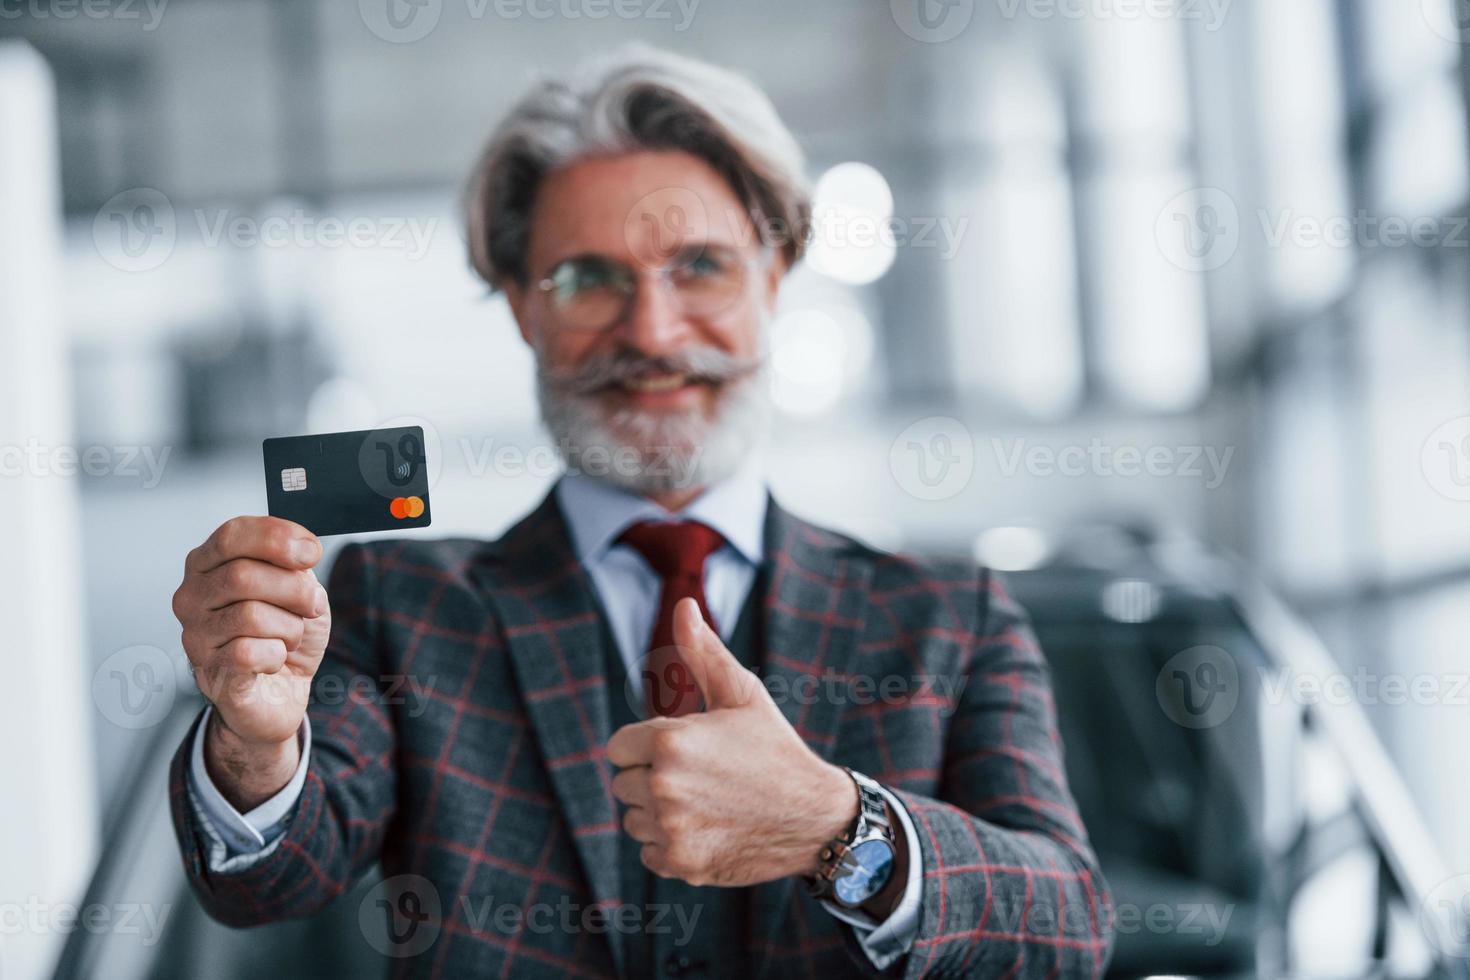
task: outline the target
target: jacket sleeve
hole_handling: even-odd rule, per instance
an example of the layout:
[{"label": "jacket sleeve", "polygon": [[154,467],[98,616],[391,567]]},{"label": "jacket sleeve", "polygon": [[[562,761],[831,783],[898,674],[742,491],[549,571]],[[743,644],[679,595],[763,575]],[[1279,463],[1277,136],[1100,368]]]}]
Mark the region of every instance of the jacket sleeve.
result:
[{"label": "jacket sleeve", "polygon": [[190,800],[187,773],[196,723],[175,755],[170,772],[171,811],[186,873],[205,910],[216,919],[230,926],[247,926],[313,914],[348,888],[375,863],[395,807],[394,724],[381,692],[388,679],[380,662],[376,605],[377,576],[372,551],[353,543],[343,547],[330,573],[328,587],[334,624],[314,685],[308,713],[313,734],[306,776],[299,799],[285,818],[284,833],[238,870],[226,873],[210,869],[211,837]]},{"label": "jacket sleeve", "polygon": [[996,576],[986,570],[981,575],[979,629],[963,669],[966,680],[948,736],[938,799],[896,790],[914,820],[921,851],[923,889],[919,932],[902,968],[905,977],[956,976],[995,977],[1101,977],[1107,965],[1113,936],[1111,899],[1066,783],[1048,669],[1024,613]]}]

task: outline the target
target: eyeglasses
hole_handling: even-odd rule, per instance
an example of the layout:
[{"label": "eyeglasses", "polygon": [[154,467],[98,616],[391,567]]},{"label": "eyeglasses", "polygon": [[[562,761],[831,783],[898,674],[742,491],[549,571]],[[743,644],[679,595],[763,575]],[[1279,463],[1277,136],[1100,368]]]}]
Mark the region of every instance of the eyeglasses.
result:
[{"label": "eyeglasses", "polygon": [[[625,316],[636,295],[640,273],[622,263],[597,255],[580,255],[561,261],[535,287],[546,295],[559,324],[573,330],[597,331],[610,328]],[[753,270],[762,264],[761,260],[745,256],[725,245],[703,244],[677,254],[668,266],[649,270],[685,313],[705,317],[725,310],[744,294]]]}]

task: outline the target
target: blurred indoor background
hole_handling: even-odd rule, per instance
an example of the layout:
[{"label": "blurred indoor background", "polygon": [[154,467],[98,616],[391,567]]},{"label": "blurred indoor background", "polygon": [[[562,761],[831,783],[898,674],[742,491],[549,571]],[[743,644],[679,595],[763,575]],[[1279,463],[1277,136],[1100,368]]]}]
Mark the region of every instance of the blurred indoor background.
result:
[{"label": "blurred indoor background", "polygon": [[[1051,563],[1083,527],[1118,527],[1239,561],[1315,627],[1345,675],[1429,680],[1429,696],[1357,698],[1420,809],[1449,873],[1470,872],[1466,637],[1470,632],[1470,265],[1466,12],[1452,0],[624,0],[0,0],[0,597],[7,623],[5,704],[0,901],[78,901],[129,789],[129,765],[168,706],[135,714],[130,697],[192,695],[169,602],[186,552],[229,515],[263,512],[261,438],[416,420],[438,445],[432,535],[495,535],[536,502],[555,476],[536,417],[531,360],[503,304],[469,273],[458,210],[463,180],[492,124],[529,80],[632,40],[702,56],[748,73],[767,90],[808,151],[821,225],[811,257],[789,280],[773,335],[778,422],[770,452],[774,492],[790,509],[893,549],[972,555],[1019,574]],[[0,936],[0,976],[44,975],[65,937],[6,928]]]}]

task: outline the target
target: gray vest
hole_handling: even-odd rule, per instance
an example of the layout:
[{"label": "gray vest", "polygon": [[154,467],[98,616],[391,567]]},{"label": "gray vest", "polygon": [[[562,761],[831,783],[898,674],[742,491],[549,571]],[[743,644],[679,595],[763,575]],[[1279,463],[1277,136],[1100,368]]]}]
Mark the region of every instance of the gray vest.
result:
[{"label": "gray vest", "polygon": [[[748,906],[745,889],[692,886],[680,880],[662,878],[645,869],[640,860],[641,844],[625,833],[620,834],[621,895],[624,903],[643,910],[643,928],[624,935],[626,954],[625,975],[629,977],[680,978],[748,976],[746,914]],[[758,573],[727,645],[741,663],[753,669],[759,665],[761,600],[765,587],[765,575]],[[614,729],[639,721],[627,697],[626,670],[604,615],[599,608],[603,648],[607,664],[610,715]],[[619,804],[619,819],[625,809]]]}]

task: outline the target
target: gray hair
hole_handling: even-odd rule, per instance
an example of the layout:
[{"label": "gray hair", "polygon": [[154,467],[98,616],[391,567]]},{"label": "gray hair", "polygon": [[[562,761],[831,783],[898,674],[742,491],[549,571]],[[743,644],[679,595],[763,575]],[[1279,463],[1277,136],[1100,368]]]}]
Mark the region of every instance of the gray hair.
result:
[{"label": "gray hair", "polygon": [[800,260],[811,229],[811,198],[802,151],[766,96],[744,76],[699,61],[639,45],[589,65],[565,81],[547,79],[532,87],[495,130],[471,176],[466,204],[469,249],[472,267],[493,289],[509,281],[524,285],[531,213],[539,185],[547,175],[584,158],[642,151],[678,150],[704,160],[726,180],[749,214],[765,245],[780,249],[788,267]]}]

